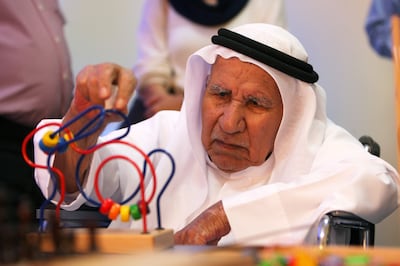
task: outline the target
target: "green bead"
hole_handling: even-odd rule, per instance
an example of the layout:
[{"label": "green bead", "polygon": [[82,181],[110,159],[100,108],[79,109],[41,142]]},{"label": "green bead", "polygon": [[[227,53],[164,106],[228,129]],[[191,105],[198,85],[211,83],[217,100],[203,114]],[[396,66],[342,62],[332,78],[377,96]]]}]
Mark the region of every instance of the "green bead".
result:
[{"label": "green bead", "polygon": [[130,206],[130,212],[131,216],[134,220],[138,220],[141,219],[142,215],[141,217],[141,212],[137,204],[135,204]]},{"label": "green bead", "polygon": [[273,265],[270,261],[262,260],[262,262],[261,260],[257,266],[273,266]]},{"label": "green bead", "polygon": [[344,261],[346,266],[366,266],[369,264],[370,258],[366,255],[350,255],[346,257],[345,256]]}]

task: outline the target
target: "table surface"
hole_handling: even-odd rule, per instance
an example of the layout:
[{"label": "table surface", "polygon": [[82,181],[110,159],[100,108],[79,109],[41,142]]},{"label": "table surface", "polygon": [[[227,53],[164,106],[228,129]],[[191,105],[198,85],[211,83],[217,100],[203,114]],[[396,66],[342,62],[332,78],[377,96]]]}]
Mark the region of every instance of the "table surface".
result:
[{"label": "table surface", "polygon": [[[82,265],[89,266],[94,265],[98,266],[121,265],[153,265],[178,266],[182,265],[201,266],[226,265],[233,266],[237,265],[244,266],[273,265],[270,261],[275,260],[278,256],[287,260],[297,260],[298,262],[290,265],[322,265],[321,261],[336,258],[336,260],[357,259],[363,263],[353,264],[358,266],[369,265],[379,265],[383,266],[388,265],[400,265],[400,248],[380,247],[374,247],[366,249],[355,247],[328,247],[321,249],[316,246],[271,247],[232,247],[176,246],[167,250],[151,251],[138,251],[127,254],[113,254],[95,253],[53,257],[44,261],[36,261],[22,264],[22,265],[33,266],[40,265],[47,266]],[[339,264],[329,264],[332,265],[341,265]]]}]

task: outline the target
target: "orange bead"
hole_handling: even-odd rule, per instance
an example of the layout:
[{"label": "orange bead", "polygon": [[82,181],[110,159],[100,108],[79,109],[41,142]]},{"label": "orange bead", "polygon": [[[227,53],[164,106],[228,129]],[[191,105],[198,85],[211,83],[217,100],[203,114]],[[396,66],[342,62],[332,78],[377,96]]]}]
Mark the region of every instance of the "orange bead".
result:
[{"label": "orange bead", "polygon": [[69,141],[74,138],[74,136],[72,132],[67,132],[69,133],[64,134],[64,139],[67,141]]},{"label": "orange bead", "polygon": [[116,203],[114,203],[111,208],[108,214],[108,218],[111,220],[115,220],[118,216],[120,212],[120,204]]}]

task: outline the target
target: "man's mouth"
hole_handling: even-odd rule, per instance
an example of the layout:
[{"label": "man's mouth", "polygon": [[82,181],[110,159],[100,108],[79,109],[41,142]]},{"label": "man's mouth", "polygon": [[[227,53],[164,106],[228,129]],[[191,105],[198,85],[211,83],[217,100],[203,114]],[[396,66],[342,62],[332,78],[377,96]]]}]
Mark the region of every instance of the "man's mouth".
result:
[{"label": "man's mouth", "polygon": [[217,139],[213,141],[215,142],[214,143],[219,147],[223,149],[234,150],[240,149],[244,149],[245,147],[242,146],[235,143],[231,143],[225,142]]}]

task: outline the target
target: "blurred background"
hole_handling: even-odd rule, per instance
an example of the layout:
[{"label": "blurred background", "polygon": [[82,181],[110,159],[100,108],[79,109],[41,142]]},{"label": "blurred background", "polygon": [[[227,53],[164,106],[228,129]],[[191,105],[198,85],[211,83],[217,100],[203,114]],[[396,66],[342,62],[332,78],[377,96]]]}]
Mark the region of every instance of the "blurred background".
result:
[{"label": "blurred background", "polygon": [[[396,167],[396,136],[393,64],[390,60],[379,57],[369,45],[364,28],[365,19],[370,3],[364,0],[343,0],[329,1],[307,0],[286,0],[286,7],[289,30],[302,42],[309,54],[310,61],[320,76],[319,84],[326,90],[328,99],[327,107],[330,118],[350,131],[354,136],[359,137],[365,134],[372,136],[381,146],[381,157]],[[67,23],[65,30],[71,54],[74,76],[86,65],[104,62],[114,62],[130,68],[135,60],[136,54],[136,43],[141,41],[135,39],[135,32],[139,21],[143,0],[120,0],[116,1],[100,0],[60,0]],[[400,246],[400,211],[398,210],[376,226],[375,243],[378,246]]]}]

